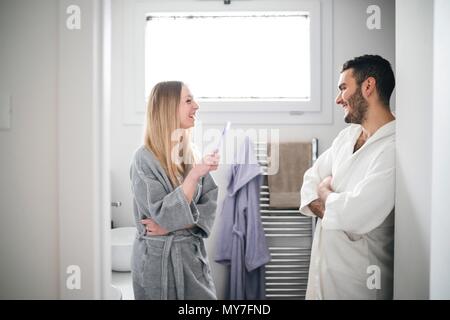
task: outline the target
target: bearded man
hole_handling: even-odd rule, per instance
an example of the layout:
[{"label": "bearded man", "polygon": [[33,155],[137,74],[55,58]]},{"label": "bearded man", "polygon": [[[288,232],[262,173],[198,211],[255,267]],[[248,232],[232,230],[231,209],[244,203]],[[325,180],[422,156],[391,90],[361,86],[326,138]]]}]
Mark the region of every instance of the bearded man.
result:
[{"label": "bearded man", "polygon": [[394,74],[388,61],[377,55],[364,55],[348,61],[343,65],[338,84],[339,92],[335,102],[345,110],[345,122],[351,124],[338,134],[330,148],[323,153],[305,174],[301,191],[300,213],[318,217],[312,247],[306,299],[392,299],[393,293],[394,206],[395,198],[395,118],[390,109],[389,103],[395,84]]}]

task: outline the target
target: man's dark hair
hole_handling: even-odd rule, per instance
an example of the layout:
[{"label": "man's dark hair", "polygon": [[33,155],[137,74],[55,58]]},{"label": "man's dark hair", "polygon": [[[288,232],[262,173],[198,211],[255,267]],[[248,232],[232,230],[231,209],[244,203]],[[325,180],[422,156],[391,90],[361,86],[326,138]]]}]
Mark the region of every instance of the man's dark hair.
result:
[{"label": "man's dark hair", "polygon": [[348,69],[353,69],[353,75],[355,78],[359,87],[369,76],[375,78],[376,82],[376,86],[381,102],[388,107],[390,98],[395,86],[395,77],[390,63],[385,59],[378,55],[363,55],[355,58],[344,63],[341,72],[343,72]]}]

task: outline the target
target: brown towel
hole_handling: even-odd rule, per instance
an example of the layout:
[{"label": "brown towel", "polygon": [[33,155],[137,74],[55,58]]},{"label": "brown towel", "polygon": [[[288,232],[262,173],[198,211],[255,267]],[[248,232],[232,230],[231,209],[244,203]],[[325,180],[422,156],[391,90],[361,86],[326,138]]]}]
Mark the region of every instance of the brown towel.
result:
[{"label": "brown towel", "polygon": [[[312,146],[311,142],[293,142],[289,143],[280,143],[282,144],[269,143],[268,150],[270,162],[268,168],[268,184],[270,196],[270,207],[283,209],[290,208],[294,208],[298,209],[300,205],[300,190],[303,183],[303,177],[306,170],[312,166]],[[278,172],[275,171],[278,167]]]}]

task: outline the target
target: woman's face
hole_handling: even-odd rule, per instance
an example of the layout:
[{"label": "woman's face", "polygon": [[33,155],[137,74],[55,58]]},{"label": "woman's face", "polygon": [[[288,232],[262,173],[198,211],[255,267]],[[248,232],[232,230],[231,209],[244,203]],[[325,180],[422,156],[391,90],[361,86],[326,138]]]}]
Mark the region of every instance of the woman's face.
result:
[{"label": "woman's face", "polygon": [[182,87],[180,101],[179,109],[180,125],[182,129],[187,129],[193,127],[195,123],[196,116],[196,112],[199,107],[195,101],[188,87],[184,85]]}]

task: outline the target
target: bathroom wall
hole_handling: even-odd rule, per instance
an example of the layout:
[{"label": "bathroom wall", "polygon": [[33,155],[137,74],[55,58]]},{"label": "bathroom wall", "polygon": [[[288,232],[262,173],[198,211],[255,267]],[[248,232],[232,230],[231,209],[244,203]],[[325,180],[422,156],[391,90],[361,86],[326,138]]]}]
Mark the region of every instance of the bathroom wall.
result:
[{"label": "bathroom wall", "polygon": [[450,277],[449,273],[450,257],[449,245],[450,241],[449,227],[450,227],[448,195],[450,176],[449,164],[450,127],[448,123],[450,99],[448,91],[450,47],[448,33],[450,26],[449,14],[450,10],[448,1],[396,0],[396,16],[397,78],[398,87],[397,104],[398,108],[397,135],[397,168],[395,256],[394,295],[395,299],[450,299]]},{"label": "bathroom wall", "polygon": [[[389,60],[395,69],[395,2],[390,0],[363,1],[359,0],[340,0],[333,2],[333,94],[333,98],[337,92],[336,88],[341,66],[348,59],[366,53],[379,54]],[[132,206],[129,179],[129,163],[135,149],[141,145],[142,126],[131,126],[123,124],[123,99],[123,64],[124,50],[128,50],[123,45],[123,13],[126,0],[115,0],[112,7],[113,19],[112,87],[111,138],[112,143],[111,150],[111,195],[112,201],[120,201],[124,204],[119,208],[112,208],[112,218],[116,227],[133,225]],[[301,140],[308,141],[315,137],[319,139],[319,152],[323,152],[329,146],[338,132],[345,127],[342,110],[335,105],[333,101],[324,101],[325,105],[333,107],[333,123],[326,125],[268,125],[250,126],[257,129],[280,129],[280,141],[292,141]],[[367,15],[366,10],[369,5],[378,5],[381,10],[381,20],[382,28],[378,30],[368,30],[366,26]],[[219,185],[219,213],[226,186],[227,166],[212,173]],[[213,262],[212,266],[219,297],[223,297],[225,277],[223,267]],[[212,236],[207,243],[209,253],[211,258],[214,252],[215,230],[213,230]],[[244,124],[232,126],[246,129],[251,127]],[[203,124],[205,129],[216,127]],[[390,102],[394,105],[395,95]],[[271,123],[268,118],[266,123]]]},{"label": "bathroom wall", "polygon": [[57,138],[57,82],[58,0],[29,1],[25,0],[1,0],[0,8],[0,93],[11,97],[12,110],[10,130],[0,130],[0,299],[56,299],[58,295],[58,239]]},{"label": "bathroom wall", "polygon": [[[102,76],[108,69],[104,59],[100,55],[103,39],[99,31],[102,21],[101,9],[109,0],[44,0],[40,1],[2,0],[0,4],[0,92],[3,100],[11,100],[11,127],[0,130],[0,210],[1,214],[0,231],[0,299],[89,299],[107,297],[110,287],[110,273],[100,271],[109,261],[108,250],[101,250],[101,246],[105,247],[109,229],[109,192],[105,198],[100,192],[106,192],[109,188],[101,188],[101,179],[108,162],[101,159],[103,147],[108,140],[102,137],[102,107],[104,102]],[[79,28],[68,28],[66,22],[69,16],[67,9],[73,5],[79,6],[81,15]],[[70,266],[79,267],[79,286],[72,288],[65,282],[72,273]],[[103,221],[104,232],[100,232]],[[108,218],[101,218],[104,212]]]},{"label": "bathroom wall", "polygon": [[[58,0],[58,27],[58,133],[58,167],[59,255],[60,299],[97,299],[108,296],[110,290],[111,274],[103,270],[111,270],[109,250],[103,248],[110,248],[110,226],[109,173],[108,166],[109,154],[108,125],[109,77],[110,73],[107,23],[109,16],[104,12],[110,4],[109,0]],[[75,11],[71,9],[74,5],[78,6],[80,14],[80,25],[74,28],[71,23]],[[67,285],[78,277],[79,286]]]},{"label": "bathroom wall", "polygon": [[434,73],[433,84],[434,88],[433,95],[433,150],[432,203],[430,253],[430,299],[450,299],[450,273],[448,272],[450,263],[450,235],[448,231],[450,227],[450,205],[448,201],[448,190],[450,190],[450,143],[450,127],[448,123],[450,116],[450,92],[447,87],[450,82],[450,62],[448,58],[450,54],[450,38],[447,33],[450,28],[450,2],[445,0],[434,0],[434,32],[433,43]]},{"label": "bathroom wall", "polygon": [[[426,1],[407,1],[397,0],[397,28],[396,33],[397,57],[403,57],[397,59],[397,87],[398,91],[397,100],[398,119],[397,126],[397,174],[395,251],[396,255],[394,277],[394,297],[398,299],[429,299],[430,216],[431,206],[432,136],[432,91],[433,63],[432,59],[433,51],[433,3]],[[420,18],[421,24],[416,23]]]}]

